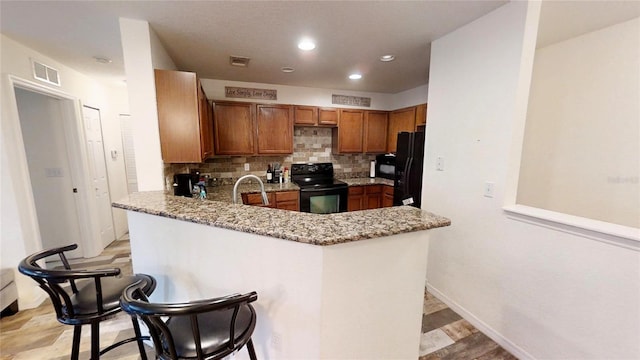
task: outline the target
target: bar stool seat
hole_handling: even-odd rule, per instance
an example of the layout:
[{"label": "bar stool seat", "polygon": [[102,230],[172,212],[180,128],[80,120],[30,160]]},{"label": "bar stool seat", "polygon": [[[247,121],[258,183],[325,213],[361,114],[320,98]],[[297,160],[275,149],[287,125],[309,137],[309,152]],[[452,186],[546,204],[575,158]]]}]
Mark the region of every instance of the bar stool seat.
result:
[{"label": "bar stool seat", "polygon": [[256,291],[245,294],[237,294],[215,298],[182,303],[150,303],[143,291],[145,284],[141,281],[126,288],[121,299],[121,305],[125,312],[139,317],[147,326],[153,340],[157,359],[220,359],[246,346],[249,355],[252,360],[257,360],[251,337],[256,325],[256,311],[250,303],[257,300]]},{"label": "bar stool seat", "polygon": [[[119,346],[130,342],[137,341],[140,354],[143,360],[147,359],[138,322],[133,316],[132,321],[135,337],[123,340],[106,348],[101,351],[99,347],[99,323],[115,316],[122,310],[119,303],[119,299],[124,289],[131,284],[142,282],[146,284],[139,290],[147,295],[151,295],[157,284],[153,277],[143,274],[136,274],[132,276],[120,276],[120,268],[113,268],[92,270],[84,269],[72,269],[66,257],[65,252],[77,249],[77,244],[67,246],[45,250],[32,254],[21,261],[18,268],[21,273],[30,277],[37,282],[44,291],[50,296],[58,321],[63,324],[74,326],[71,360],[78,360],[82,325],[89,324],[91,328],[91,359],[96,360],[103,354]],[[65,269],[49,269],[43,268],[37,263],[46,258],[58,255]]]}]

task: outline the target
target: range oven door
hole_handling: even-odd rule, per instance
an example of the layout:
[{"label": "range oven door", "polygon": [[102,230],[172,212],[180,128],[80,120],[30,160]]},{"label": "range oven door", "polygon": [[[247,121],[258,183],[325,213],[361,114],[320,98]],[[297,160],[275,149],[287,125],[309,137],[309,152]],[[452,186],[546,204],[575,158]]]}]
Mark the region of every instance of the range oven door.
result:
[{"label": "range oven door", "polygon": [[347,212],[347,205],[348,193],[347,186],[342,187],[332,188],[316,188],[312,187],[308,188],[302,188],[300,191],[300,211],[313,213],[324,214],[342,212]]}]

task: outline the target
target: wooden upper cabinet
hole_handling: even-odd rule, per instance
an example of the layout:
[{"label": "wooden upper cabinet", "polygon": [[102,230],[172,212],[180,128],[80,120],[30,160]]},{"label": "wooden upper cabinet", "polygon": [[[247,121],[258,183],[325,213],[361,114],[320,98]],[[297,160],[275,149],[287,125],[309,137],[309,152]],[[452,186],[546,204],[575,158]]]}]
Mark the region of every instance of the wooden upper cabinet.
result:
[{"label": "wooden upper cabinet", "polygon": [[258,104],[256,107],[257,148],[257,154],[289,154],[293,153],[293,110],[291,106],[287,105],[276,105]]},{"label": "wooden upper cabinet", "polygon": [[364,110],[341,109],[337,128],[333,129],[333,137],[332,142],[334,153],[359,153],[363,152],[364,117],[365,112]]},{"label": "wooden upper cabinet", "polygon": [[314,126],[318,124],[318,108],[314,106],[303,106],[296,105],[294,108],[294,124],[301,125]]},{"label": "wooden upper cabinet", "polygon": [[417,106],[416,107],[416,112],[415,127],[416,131],[418,131],[420,126],[425,126],[426,124],[427,104],[425,103],[426,104],[421,104]]},{"label": "wooden upper cabinet", "polygon": [[157,69],[153,72],[155,76],[158,119],[162,157],[165,163],[199,163],[213,155],[213,147],[208,106],[206,98],[195,73]]},{"label": "wooden upper cabinet", "polygon": [[204,92],[201,86],[198,86],[199,90],[199,108],[200,126],[201,150],[203,159],[211,158],[214,154],[213,123],[212,105],[208,101]]},{"label": "wooden upper cabinet", "polygon": [[336,108],[326,108],[320,107],[322,108],[318,108],[318,125],[331,126],[338,126],[339,121],[341,114],[340,109]]},{"label": "wooden upper cabinet", "polygon": [[235,102],[215,102],[213,106],[214,120],[214,134],[215,152],[219,155],[250,155],[255,153],[255,139],[254,135],[255,131],[254,121],[255,117],[254,113],[255,105],[251,103]]},{"label": "wooden upper cabinet", "polygon": [[387,142],[387,152],[392,153],[396,153],[397,143],[397,136],[399,132],[413,132],[415,128],[416,110],[416,106],[412,107],[396,110],[389,113],[389,126]]},{"label": "wooden upper cabinet", "polygon": [[364,128],[363,147],[365,153],[382,153],[386,152],[387,148],[388,118],[388,112],[384,111],[366,111],[364,119]]}]

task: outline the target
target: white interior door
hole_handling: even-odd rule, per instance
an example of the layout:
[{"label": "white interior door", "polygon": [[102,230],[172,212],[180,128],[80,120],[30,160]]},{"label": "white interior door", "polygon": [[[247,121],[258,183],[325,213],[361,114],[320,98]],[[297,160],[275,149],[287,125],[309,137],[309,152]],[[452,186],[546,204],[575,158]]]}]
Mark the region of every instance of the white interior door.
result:
[{"label": "white interior door", "polygon": [[74,188],[77,186],[72,178],[64,127],[64,118],[62,108],[62,102],[66,101],[19,88],[15,89],[17,105],[31,183],[43,248],[50,248],[63,246],[76,243],[80,248],[72,253],[70,257],[80,257],[82,244]]},{"label": "white interior door", "polygon": [[115,235],[109,190],[104,148],[101,128],[100,111],[94,108],[83,106],[83,116],[85,127],[85,133],[89,160],[90,176],[95,195],[98,210],[100,229],[100,236],[103,247],[105,247],[115,240]]},{"label": "white interior door", "polygon": [[137,177],[135,159],[135,152],[134,148],[132,124],[130,115],[126,114],[120,114],[119,116],[121,127],[122,141],[126,175],[128,192],[130,194],[138,191]]}]

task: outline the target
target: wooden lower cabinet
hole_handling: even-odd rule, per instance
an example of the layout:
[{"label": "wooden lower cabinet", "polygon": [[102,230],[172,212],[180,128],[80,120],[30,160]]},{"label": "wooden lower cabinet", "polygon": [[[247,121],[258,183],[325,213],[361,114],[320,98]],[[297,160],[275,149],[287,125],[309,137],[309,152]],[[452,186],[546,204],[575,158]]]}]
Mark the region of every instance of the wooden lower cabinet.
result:
[{"label": "wooden lower cabinet", "polygon": [[365,187],[365,201],[366,209],[374,209],[382,207],[382,185],[369,185]]},{"label": "wooden lower cabinet", "polygon": [[300,211],[299,192],[297,191],[285,191],[281,192],[275,192],[275,207],[279,209],[289,210],[294,211]]},{"label": "wooden lower cabinet", "polygon": [[[288,210],[295,211],[299,211],[299,191],[283,191],[281,192],[268,192],[267,196],[270,204],[266,207]],[[243,205],[265,206],[262,203],[262,197],[260,193],[243,193],[242,195]]]},{"label": "wooden lower cabinet", "polygon": [[348,211],[354,211],[381,208],[383,205],[383,185],[366,185],[364,186],[350,186],[348,189]]},{"label": "wooden lower cabinet", "polygon": [[394,186],[385,185],[383,186],[382,207],[391,207],[393,206],[394,196]]},{"label": "wooden lower cabinet", "polygon": [[364,199],[364,186],[350,186],[348,189],[348,200],[347,211],[354,211],[363,210],[364,206],[363,207]]}]

